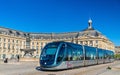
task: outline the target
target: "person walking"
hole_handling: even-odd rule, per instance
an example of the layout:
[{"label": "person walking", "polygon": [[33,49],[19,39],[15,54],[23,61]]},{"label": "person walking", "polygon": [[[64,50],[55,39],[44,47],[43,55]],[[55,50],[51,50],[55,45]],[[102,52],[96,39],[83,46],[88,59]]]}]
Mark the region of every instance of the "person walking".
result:
[{"label": "person walking", "polygon": [[17,59],[19,63],[19,60],[20,58],[18,54]]},{"label": "person walking", "polygon": [[4,61],[4,63],[8,63],[8,58],[5,58]]}]

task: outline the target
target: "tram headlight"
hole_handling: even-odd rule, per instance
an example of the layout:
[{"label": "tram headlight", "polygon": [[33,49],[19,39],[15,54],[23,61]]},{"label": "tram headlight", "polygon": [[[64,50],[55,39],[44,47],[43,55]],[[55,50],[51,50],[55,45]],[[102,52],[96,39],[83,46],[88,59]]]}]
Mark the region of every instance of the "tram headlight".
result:
[{"label": "tram headlight", "polygon": [[46,65],[48,63],[45,62],[44,64]]}]

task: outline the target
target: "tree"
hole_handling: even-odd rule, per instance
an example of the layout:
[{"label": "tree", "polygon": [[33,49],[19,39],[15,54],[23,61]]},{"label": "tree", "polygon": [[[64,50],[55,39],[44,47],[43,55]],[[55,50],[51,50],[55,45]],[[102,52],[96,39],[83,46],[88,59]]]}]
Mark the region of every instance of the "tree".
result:
[{"label": "tree", "polygon": [[115,56],[115,59],[120,59],[120,54],[115,54],[114,58]]}]

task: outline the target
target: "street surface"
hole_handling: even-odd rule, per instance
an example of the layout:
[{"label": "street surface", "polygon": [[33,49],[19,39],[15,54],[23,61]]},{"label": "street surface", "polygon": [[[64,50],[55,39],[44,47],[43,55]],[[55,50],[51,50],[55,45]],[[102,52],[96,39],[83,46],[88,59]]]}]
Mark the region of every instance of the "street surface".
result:
[{"label": "street surface", "polygon": [[[60,71],[41,71],[39,66],[39,62],[19,62],[15,61],[17,62],[10,62],[6,63],[0,62],[0,75],[120,75],[120,61],[116,61],[112,63],[104,64],[97,65],[91,66],[83,67],[72,69]],[[107,69],[108,67],[113,68],[111,69]]]}]

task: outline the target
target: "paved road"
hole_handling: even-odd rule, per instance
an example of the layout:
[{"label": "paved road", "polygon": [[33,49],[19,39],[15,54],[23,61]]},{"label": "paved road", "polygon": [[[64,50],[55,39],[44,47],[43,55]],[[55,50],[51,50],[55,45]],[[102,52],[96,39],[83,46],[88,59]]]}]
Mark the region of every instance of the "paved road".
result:
[{"label": "paved road", "polygon": [[[39,63],[37,62],[17,62],[1,63],[0,66],[0,75],[120,75],[120,68],[119,70],[120,66],[120,61],[115,61],[117,62],[112,63],[97,65],[85,67],[73,69],[61,71],[41,71],[39,65]],[[113,68],[115,68],[111,70],[107,69],[105,69],[109,66]]]},{"label": "paved road", "polygon": [[37,62],[14,62],[10,63],[4,63],[0,64],[0,75],[27,75],[25,74],[33,71],[38,71],[34,68],[37,66]]}]

